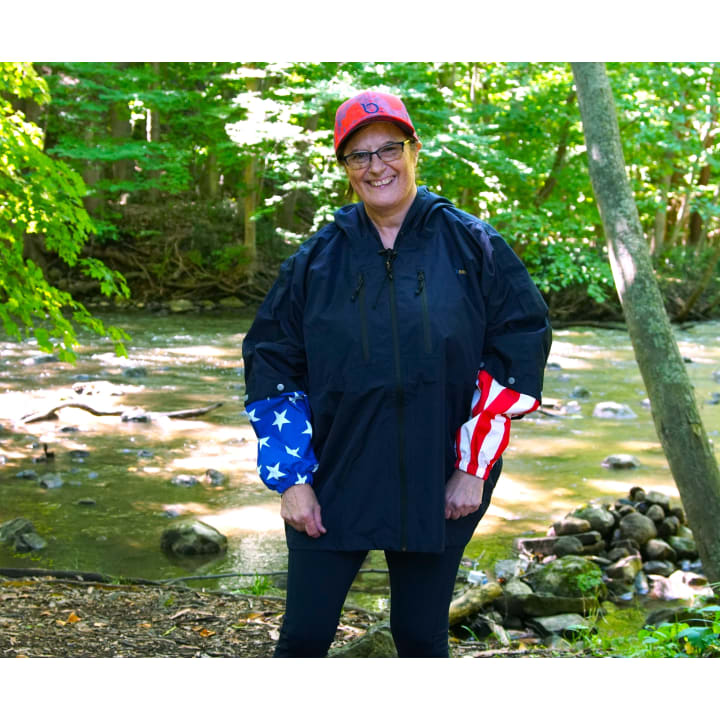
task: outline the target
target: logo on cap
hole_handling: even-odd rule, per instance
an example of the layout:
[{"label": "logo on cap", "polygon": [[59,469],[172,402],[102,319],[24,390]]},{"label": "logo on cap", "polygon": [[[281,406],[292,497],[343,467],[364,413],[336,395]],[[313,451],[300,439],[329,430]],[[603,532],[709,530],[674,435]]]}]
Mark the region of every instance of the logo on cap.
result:
[{"label": "logo on cap", "polygon": [[369,114],[374,114],[380,111],[380,107],[374,102],[370,102],[368,103],[361,103],[362,106],[365,112]]}]

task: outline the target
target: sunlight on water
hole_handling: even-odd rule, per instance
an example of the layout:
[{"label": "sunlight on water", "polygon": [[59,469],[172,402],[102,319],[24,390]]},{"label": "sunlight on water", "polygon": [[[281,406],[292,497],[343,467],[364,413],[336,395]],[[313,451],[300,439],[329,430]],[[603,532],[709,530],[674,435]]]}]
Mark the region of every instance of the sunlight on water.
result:
[{"label": "sunlight on water", "polygon": [[[257,480],[255,436],[243,413],[242,336],[252,317],[247,313],[240,318],[228,315],[158,316],[136,314],[102,319],[126,327],[132,336],[128,359],[115,357],[109,344],[86,336],[76,366],[60,363],[31,364],[41,355],[31,343],[0,342],[0,523],[20,516],[30,519],[49,545],[44,551],[17,556],[8,546],[0,546],[0,566],[75,569],[157,579],[199,574],[274,572],[285,568],[285,545],[278,498]],[[581,504],[624,497],[635,484],[679,497],[655,432],[629,339],[624,332],[576,328],[556,332],[545,385],[545,401],[560,409],[577,402],[572,412],[558,418],[538,413],[514,424],[503,472],[491,506],[467,552],[470,557],[506,557],[515,536],[545,532],[551,524]],[[712,374],[720,370],[720,323],[705,323],[677,333],[678,341],[692,382],[708,436],[719,444],[720,404],[713,404],[713,393],[720,393],[720,383]],[[182,562],[165,556],[160,549],[160,533],[179,516],[194,516],[216,527],[229,538],[228,552],[222,557]],[[96,416],[78,408],[62,408],[55,418],[25,425],[21,418],[70,401],[110,412],[134,407],[154,413],[150,422],[122,422],[118,416]],[[595,405],[606,400],[626,404],[637,417],[627,420],[604,420],[592,416]],[[622,453],[633,454],[641,465],[637,470],[612,471],[601,466],[605,456]],[[45,490],[36,479],[17,477],[20,471],[61,474],[63,486]],[[214,403],[223,404],[203,416],[172,420],[157,413],[206,407]],[[227,589],[247,587],[247,578],[223,578],[217,586]],[[226,480],[217,486],[203,480],[207,469],[221,472]],[[199,481],[189,487],[172,483],[178,475],[193,476]],[[48,463],[42,443],[55,455]],[[369,564],[383,564],[373,553]],[[87,457],[71,456],[81,449]],[[378,583],[377,576],[362,582]]]}]

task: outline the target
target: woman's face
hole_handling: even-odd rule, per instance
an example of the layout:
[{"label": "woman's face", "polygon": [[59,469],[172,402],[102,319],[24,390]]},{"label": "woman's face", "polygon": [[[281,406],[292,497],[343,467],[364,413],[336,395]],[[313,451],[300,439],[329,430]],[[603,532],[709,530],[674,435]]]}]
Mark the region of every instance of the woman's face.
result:
[{"label": "woman's face", "polygon": [[[407,212],[416,194],[415,171],[420,143],[406,144],[399,159],[391,162],[382,161],[377,155],[372,155],[370,165],[361,169],[355,169],[345,166],[350,183],[370,215],[388,215]],[[406,140],[406,134],[397,126],[390,122],[376,121],[356,131],[347,142],[342,151],[344,155],[358,151],[375,151],[388,143]]]}]

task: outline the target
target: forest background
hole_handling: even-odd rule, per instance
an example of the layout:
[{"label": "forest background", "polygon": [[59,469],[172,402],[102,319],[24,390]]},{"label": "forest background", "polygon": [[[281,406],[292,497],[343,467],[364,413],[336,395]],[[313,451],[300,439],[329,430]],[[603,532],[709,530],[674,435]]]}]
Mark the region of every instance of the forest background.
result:
[{"label": "forest background", "polygon": [[[319,62],[51,62],[43,63],[0,63],[0,219],[0,312],[7,332],[16,335],[46,316],[52,323],[34,329],[41,348],[56,348],[58,337],[68,352],[74,336],[67,309],[76,321],[106,331],[84,306],[105,292],[117,306],[154,304],[180,298],[217,301],[231,296],[251,305],[263,298],[283,258],[330,219],[345,199],[347,181],[332,152],[333,114],[340,101],[365,88],[385,89],[403,97],[423,143],[419,168],[420,183],[495,226],[521,257],[548,302],[554,320],[621,320],[602,227],[589,180],[582,127],[570,64],[546,62]],[[608,63],[628,173],[668,314],[674,321],[709,319],[720,314],[720,177],[718,155],[718,95],[720,63]]]}]

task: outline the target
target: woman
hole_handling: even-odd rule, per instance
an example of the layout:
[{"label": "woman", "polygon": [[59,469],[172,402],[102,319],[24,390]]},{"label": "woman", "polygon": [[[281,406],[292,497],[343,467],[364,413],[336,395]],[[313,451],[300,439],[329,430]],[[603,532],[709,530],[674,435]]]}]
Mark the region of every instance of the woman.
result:
[{"label": "woman", "polygon": [[243,343],[248,414],[258,437],[258,471],[265,484],[282,494],[281,507],[289,550],[287,608],[275,656],[324,656],[333,640],[346,594],[369,549],[384,549],[390,576],[392,633],[400,657],[448,657],[448,611],[462,552],[487,507],[501,468],[501,455],[508,442],[510,420],[538,408],[550,338],[547,308],[520,261],[494,229],[414,182],[421,143],[401,99],[381,92],[363,92],[342,104],[336,114],[335,151],[360,202],[340,208],[333,221],[308,240],[283,266]]}]

